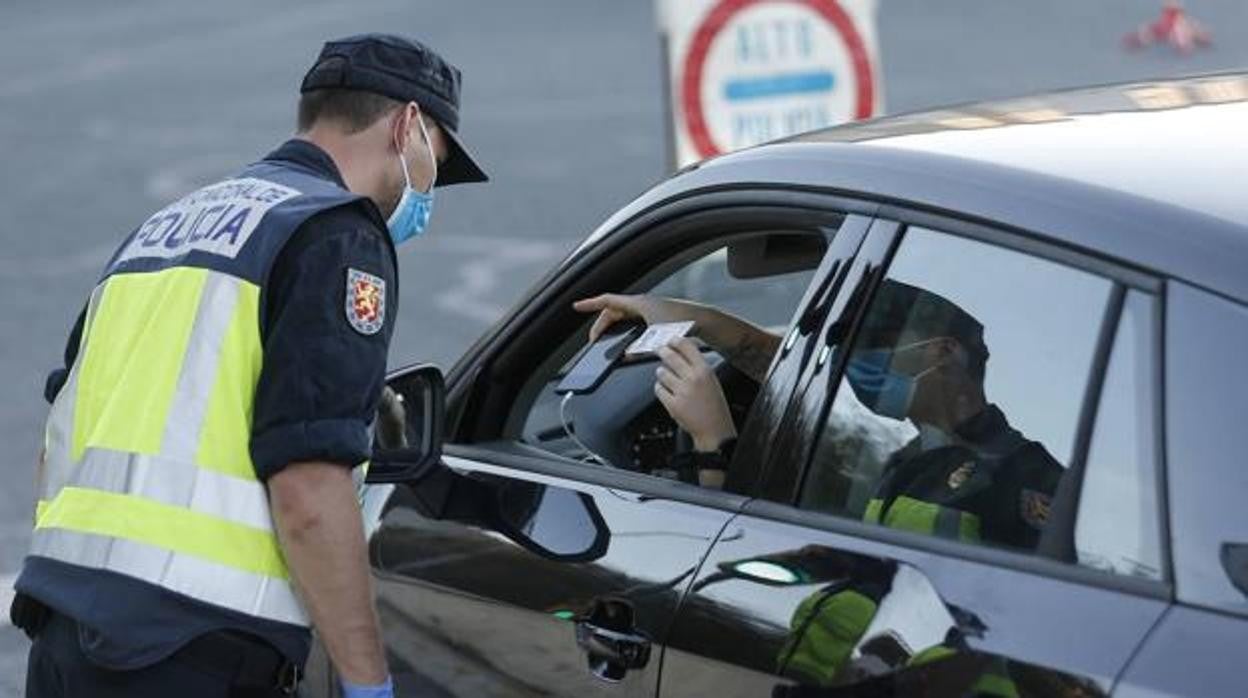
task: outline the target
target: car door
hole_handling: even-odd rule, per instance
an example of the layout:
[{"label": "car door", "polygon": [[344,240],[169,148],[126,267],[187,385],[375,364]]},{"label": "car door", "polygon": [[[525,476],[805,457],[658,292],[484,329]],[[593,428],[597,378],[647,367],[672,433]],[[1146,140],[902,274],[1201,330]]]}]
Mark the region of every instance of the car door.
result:
[{"label": "car door", "polygon": [[[665,649],[661,696],[824,696],[1105,695],[1170,602],[1170,576],[1162,532],[1164,508],[1160,474],[1159,284],[1133,272],[981,226],[914,215],[916,222],[884,240],[868,238],[834,309],[820,328],[822,348],[807,360],[810,387],[787,408],[794,429],[777,442],[753,500],[724,528],[683,602]],[[884,348],[895,366],[907,350],[927,352],[947,344],[952,358],[917,371],[928,387],[911,391],[904,415],[885,407],[888,380],[845,379],[848,367]],[[983,398],[954,429],[937,429],[941,389],[967,403],[976,384]],[[948,504],[897,508],[923,479],[931,480],[925,499]]]},{"label": "car door", "polygon": [[[654,292],[725,305],[783,333],[838,261],[828,257],[847,254],[837,242],[846,212],[819,206],[741,204],[741,198],[721,195],[693,199],[608,238],[584,259],[570,264],[516,311],[516,317],[466,364],[450,380],[449,414],[457,426],[444,448],[444,463],[456,477],[447,484],[401,484],[372,498],[384,497],[370,544],[387,651],[400,693],[460,696],[652,696],[657,689],[663,642],[675,610],[712,542],[747,499],[736,492],[705,489],[664,477],[663,463],[681,439],[653,397],[654,361],[618,366],[592,394],[564,400],[552,391],[583,345],[587,318],[570,312],[571,301],[606,291]],[[710,350],[706,358],[718,366],[734,410],[744,425],[755,390]]]},{"label": "car door", "polygon": [[1248,512],[1241,504],[1248,487],[1248,474],[1243,467],[1241,417],[1248,409],[1248,375],[1241,358],[1248,341],[1248,306],[1181,282],[1169,281],[1166,291],[1166,441],[1171,541],[1174,551],[1177,605],[1165,617],[1132,662],[1115,695],[1141,697],[1200,695],[1212,697],[1244,695],[1244,682],[1238,661],[1248,643]]}]

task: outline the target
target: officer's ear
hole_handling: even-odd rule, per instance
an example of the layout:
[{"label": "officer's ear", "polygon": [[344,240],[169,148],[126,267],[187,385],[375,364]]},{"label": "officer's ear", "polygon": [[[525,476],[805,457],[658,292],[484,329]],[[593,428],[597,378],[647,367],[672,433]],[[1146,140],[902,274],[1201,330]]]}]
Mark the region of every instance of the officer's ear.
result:
[{"label": "officer's ear", "polygon": [[934,343],[940,345],[936,350],[939,354],[935,363],[963,374],[974,380],[982,381],[982,374],[977,375],[972,365],[971,354],[966,347],[960,340],[946,337]]},{"label": "officer's ear", "polygon": [[943,364],[950,361],[954,358],[964,356],[965,350],[957,339],[950,337],[938,337],[929,342],[924,348],[929,365]]},{"label": "officer's ear", "polygon": [[420,118],[420,108],[415,102],[408,102],[397,110],[391,124],[391,141],[400,152],[404,152],[409,147],[412,138],[420,138],[416,133],[419,129],[414,120]]}]

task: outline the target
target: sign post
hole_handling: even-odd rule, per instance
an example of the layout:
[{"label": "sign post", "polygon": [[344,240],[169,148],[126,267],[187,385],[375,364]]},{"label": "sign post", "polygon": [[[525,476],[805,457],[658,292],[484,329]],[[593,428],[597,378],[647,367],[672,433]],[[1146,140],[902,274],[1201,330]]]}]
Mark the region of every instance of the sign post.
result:
[{"label": "sign post", "polygon": [[875,0],[656,0],[667,71],[673,155],[676,166],[796,133],[877,115],[883,108],[875,27]]}]

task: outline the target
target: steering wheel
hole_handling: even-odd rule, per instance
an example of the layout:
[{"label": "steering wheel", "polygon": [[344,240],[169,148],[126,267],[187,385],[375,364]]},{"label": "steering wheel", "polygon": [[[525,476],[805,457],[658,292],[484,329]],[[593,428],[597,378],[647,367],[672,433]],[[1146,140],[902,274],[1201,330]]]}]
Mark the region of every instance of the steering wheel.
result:
[{"label": "steering wheel", "polygon": [[[678,427],[654,394],[655,370],[659,363],[656,357],[616,364],[592,393],[570,397],[566,412],[569,424],[579,442],[614,467],[645,472],[665,468],[671,455],[676,452]],[[759,388],[756,382],[729,364],[717,352],[703,348],[707,361],[713,367],[726,395],[734,422],[740,429]]]}]

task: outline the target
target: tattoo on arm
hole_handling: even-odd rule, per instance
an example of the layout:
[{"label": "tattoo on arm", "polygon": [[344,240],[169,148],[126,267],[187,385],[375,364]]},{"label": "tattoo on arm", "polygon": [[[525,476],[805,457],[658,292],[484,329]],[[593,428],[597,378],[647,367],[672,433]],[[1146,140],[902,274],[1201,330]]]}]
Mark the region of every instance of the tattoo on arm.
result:
[{"label": "tattoo on arm", "polygon": [[742,337],[739,341],[724,349],[723,354],[730,364],[746,374],[756,381],[761,382],[765,379],[767,371],[779,344],[768,340],[774,339],[768,335],[762,338],[758,337]]}]

